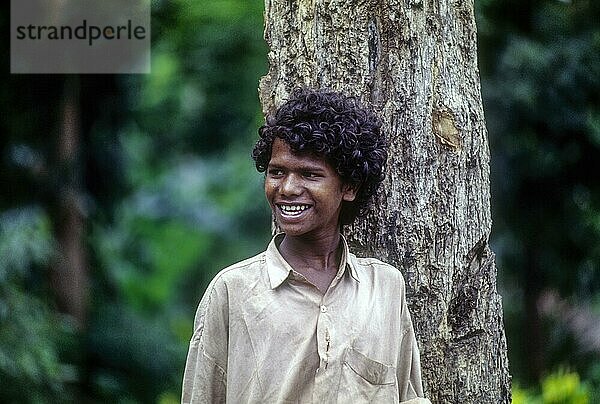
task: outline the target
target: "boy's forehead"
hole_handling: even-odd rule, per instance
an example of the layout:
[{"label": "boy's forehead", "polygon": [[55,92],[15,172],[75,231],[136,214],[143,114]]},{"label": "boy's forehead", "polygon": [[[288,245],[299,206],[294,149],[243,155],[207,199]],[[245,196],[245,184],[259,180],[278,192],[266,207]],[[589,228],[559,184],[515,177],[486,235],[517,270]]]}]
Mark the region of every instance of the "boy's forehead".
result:
[{"label": "boy's forehead", "polygon": [[276,138],[274,141],[272,146],[271,159],[279,157],[284,157],[288,154],[288,157],[293,157],[294,160],[303,161],[307,163],[314,163],[325,164],[331,166],[330,162],[325,155],[317,153],[313,151],[307,150],[302,151],[300,150],[295,150],[289,143],[282,139]]}]

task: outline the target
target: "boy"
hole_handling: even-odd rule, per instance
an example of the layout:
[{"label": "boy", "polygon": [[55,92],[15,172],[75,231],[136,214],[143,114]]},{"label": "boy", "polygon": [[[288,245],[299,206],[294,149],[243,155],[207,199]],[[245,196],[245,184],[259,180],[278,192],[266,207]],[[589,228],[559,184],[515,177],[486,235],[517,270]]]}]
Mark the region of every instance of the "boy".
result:
[{"label": "boy", "polygon": [[274,237],[265,252],[222,270],[211,282],[198,308],[184,376],[182,403],[225,403],[399,403],[429,403],[423,397],[418,349],[406,301],[404,279],[397,269],[373,258],[358,258],[351,254],[341,233],[342,225],[350,223],[366,209],[384,176],[387,148],[379,120],[350,97],[333,92],[298,90],[259,130],[260,138],[252,151],[258,172],[265,172],[265,194],[281,232]]}]

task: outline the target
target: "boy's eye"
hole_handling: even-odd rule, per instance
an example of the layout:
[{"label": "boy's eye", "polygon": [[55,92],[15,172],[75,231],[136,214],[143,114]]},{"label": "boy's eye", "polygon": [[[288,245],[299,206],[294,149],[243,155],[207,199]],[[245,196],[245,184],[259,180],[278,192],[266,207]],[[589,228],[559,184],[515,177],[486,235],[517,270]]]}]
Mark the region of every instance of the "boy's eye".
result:
[{"label": "boy's eye", "polygon": [[314,178],[318,177],[318,174],[313,172],[305,172],[303,175],[308,178]]},{"label": "boy's eye", "polygon": [[283,174],[283,171],[280,169],[273,168],[268,170],[268,174],[272,176],[278,176]]}]

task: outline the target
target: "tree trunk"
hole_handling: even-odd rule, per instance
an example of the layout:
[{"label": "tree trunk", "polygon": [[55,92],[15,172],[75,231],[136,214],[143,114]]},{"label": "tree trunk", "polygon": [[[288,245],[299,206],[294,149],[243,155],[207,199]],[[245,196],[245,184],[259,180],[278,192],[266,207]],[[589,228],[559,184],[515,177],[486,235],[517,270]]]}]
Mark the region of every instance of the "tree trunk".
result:
[{"label": "tree trunk", "polygon": [[60,310],[73,316],[78,326],[82,328],[85,324],[87,292],[87,257],[84,245],[85,225],[85,219],[82,206],[81,185],[81,165],[79,161],[80,147],[80,88],[79,81],[77,76],[70,75],[65,77],[64,93],[62,99],[61,114],[59,124],[56,161],[58,174],[58,186],[53,217],[54,231],[58,246],[58,257],[51,273],[51,285],[55,293]]},{"label": "tree trunk", "polygon": [[375,205],[367,217],[348,229],[351,243],[355,252],[380,258],[395,265],[402,270],[408,285],[408,298],[420,346],[426,395],[435,403],[510,403],[510,381],[502,316],[501,299],[497,292],[494,256],[488,245],[491,222],[489,198],[489,153],[478,77],[475,22],[472,2],[452,2],[444,0],[379,0],[347,1],[325,0],[265,0],[265,38],[269,46],[270,69],[259,85],[264,113],[272,112],[295,87],[328,88],[354,95],[380,114],[391,142],[387,176]]}]

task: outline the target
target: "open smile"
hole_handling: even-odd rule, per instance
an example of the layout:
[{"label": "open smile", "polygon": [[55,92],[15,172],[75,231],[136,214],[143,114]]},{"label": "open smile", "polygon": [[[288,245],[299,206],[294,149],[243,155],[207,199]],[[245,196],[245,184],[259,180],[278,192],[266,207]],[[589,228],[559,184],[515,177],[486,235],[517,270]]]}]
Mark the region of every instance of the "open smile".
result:
[{"label": "open smile", "polygon": [[275,204],[283,217],[293,218],[301,216],[304,213],[311,208],[311,205],[303,204]]}]

